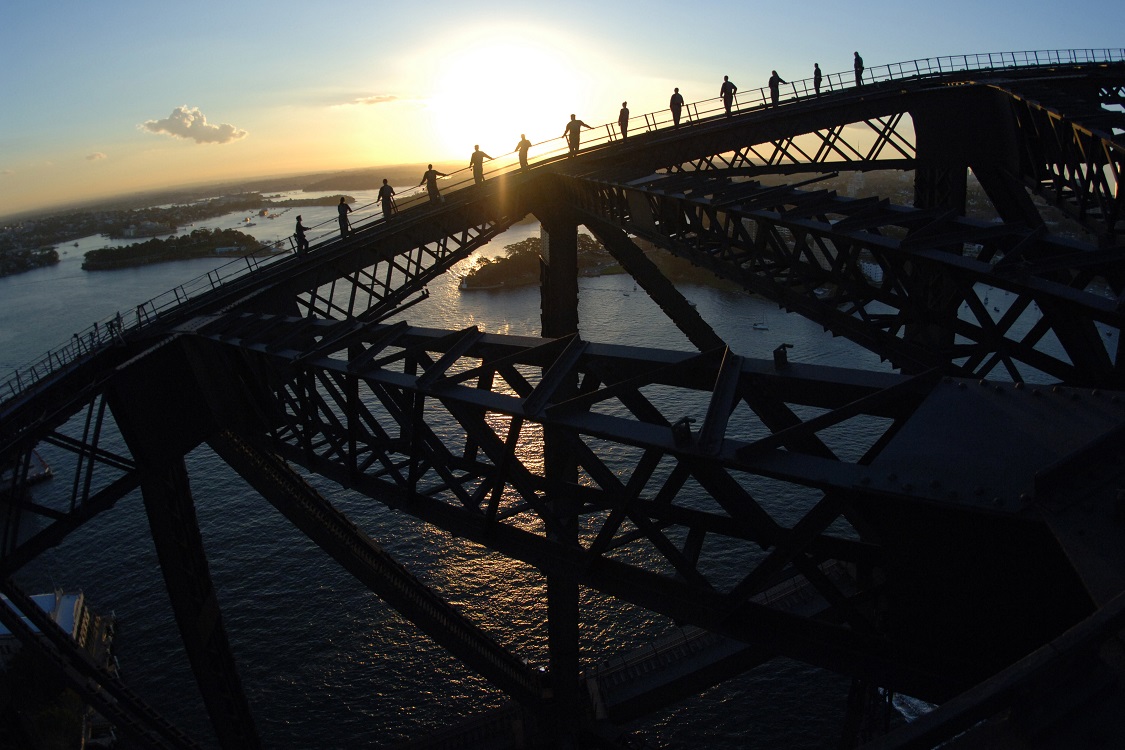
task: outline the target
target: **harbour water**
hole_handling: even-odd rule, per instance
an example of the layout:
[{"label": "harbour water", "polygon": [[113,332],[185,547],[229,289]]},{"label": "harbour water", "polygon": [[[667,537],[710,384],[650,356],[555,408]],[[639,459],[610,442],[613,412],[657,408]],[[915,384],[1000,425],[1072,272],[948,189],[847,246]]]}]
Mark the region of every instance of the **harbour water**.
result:
[{"label": "harbour water", "polygon": [[[265,748],[378,748],[415,738],[501,703],[504,696],[448,655],[342,571],[203,446],[187,457],[191,486],[226,627]],[[139,494],[133,493],[22,571],[18,579],[26,590],[82,589],[93,606],[116,613],[118,658],[126,680],[164,716],[210,747],[214,743],[172,618]],[[388,511],[376,503],[312,475],[308,479],[402,563],[534,666],[546,666],[545,585],[535,570]],[[835,747],[849,684],[846,678],[785,660],[734,679],[698,697],[638,722],[632,729],[650,747],[683,748]],[[0,372],[4,373],[68,339],[71,333],[153,297],[220,264],[214,260],[183,261],[108,272],[82,272],[80,252],[107,244],[98,236],[67,247],[60,265],[0,279]],[[877,357],[764,300],[708,284],[689,284],[681,290],[739,355],[769,359],[779,343],[791,344],[790,360],[887,370]],[[689,343],[627,275],[581,278],[580,333],[585,340],[691,350]],[[455,276],[448,275],[429,286],[430,298],[403,315],[411,324],[454,329],[475,325],[490,333],[539,334],[539,293],[536,287],[502,291],[459,291]],[[581,634],[584,659],[589,663],[636,648],[674,626],[668,620],[584,590]],[[258,238],[268,242],[289,235],[297,212],[309,224],[334,229],[335,208],[300,208],[273,220],[253,220]],[[532,223],[509,230],[483,252],[490,256],[539,230]],[[66,491],[70,478],[58,477],[35,491]],[[229,215],[200,225],[231,227],[246,217]],[[356,195],[359,205],[373,201],[373,196]]]}]

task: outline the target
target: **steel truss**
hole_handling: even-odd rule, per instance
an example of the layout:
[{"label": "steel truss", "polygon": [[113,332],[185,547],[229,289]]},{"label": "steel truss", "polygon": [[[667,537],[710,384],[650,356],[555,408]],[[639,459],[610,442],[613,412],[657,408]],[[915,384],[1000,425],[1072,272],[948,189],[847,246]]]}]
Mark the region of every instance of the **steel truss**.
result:
[{"label": "steel truss", "polygon": [[[1119,387],[1125,382],[1118,352],[1124,320],[1117,301],[1125,290],[1122,260],[1117,254],[1056,239],[1026,227],[983,222],[940,211],[893,206],[885,200],[844,198],[831,191],[770,188],[709,173],[657,176],[623,185],[590,179],[572,179],[568,184],[573,200],[591,223],[603,222],[653,242],[775,301],[866,347],[910,371],[937,367],[957,375],[984,377],[999,368],[1016,381],[1043,374],[1069,383]],[[913,328],[937,326],[948,334],[940,341],[911,337]],[[988,302],[989,288],[1011,296],[1004,311]]]},{"label": "steel truss", "polygon": [[[911,169],[916,155],[913,130],[907,113],[901,112],[882,116],[873,116],[854,122],[836,124],[739,147],[729,152],[707,155],[670,167],[669,172],[691,172],[721,170],[728,175],[745,174],[782,174],[806,172],[824,172],[826,167],[833,169]],[[859,133],[874,134],[874,140],[867,146]]]},{"label": "steel truss", "polygon": [[[112,507],[118,500],[139,487],[140,483],[135,460],[121,444],[111,419],[107,425],[108,410],[103,392],[90,395],[81,420],[60,420],[61,424],[45,433],[8,446],[4,456],[14,456],[19,468],[13,474],[12,483],[5,486],[6,514],[0,570],[9,575],[42,552],[59,543],[71,532],[98,514]],[[33,496],[29,491],[29,476],[26,470],[36,445],[51,453],[55,484],[66,482],[69,486],[64,493]]]},{"label": "steel truss", "polygon": [[[276,320],[267,339],[234,337],[230,330],[250,330],[243,315],[233,314],[199,331],[245,365],[289,373],[277,389],[267,434],[243,435],[292,461],[407,513],[551,572],[568,572],[582,583],[661,613],[815,663],[905,686],[917,694],[945,694],[971,667],[931,664],[920,654],[902,659],[902,647],[879,633],[871,618],[882,553],[851,526],[851,497],[875,475],[867,466],[932,388],[936,374],[913,377],[802,366],[776,371],[773,363],[745,359],[727,351],[692,354],[596,345],[573,338],[546,340],[376,325],[338,337],[339,323],[317,322],[315,337],[338,345],[309,359],[303,350],[276,345],[273,336],[286,327],[307,330],[298,319]],[[826,619],[808,620],[750,600],[755,595],[791,575],[804,578],[831,606]],[[561,486],[543,473],[537,445],[552,427],[567,433],[579,466],[578,482]],[[849,460],[832,451],[832,430],[859,423],[875,425],[865,453]],[[559,542],[554,535],[566,523],[545,499],[556,491],[576,500],[581,521],[576,547]],[[821,568],[832,561],[868,572],[861,596],[844,596]],[[712,549],[741,548],[752,562],[735,576],[713,566]],[[805,414],[775,433],[761,416],[784,404]],[[767,498],[787,486],[805,503],[795,524],[778,520],[796,509]],[[570,378],[579,378],[578,396],[557,401],[556,389]],[[616,445],[619,464],[603,459],[603,445]],[[261,403],[268,395],[257,391],[236,396]]]},{"label": "steel truss", "polygon": [[[510,219],[495,219],[483,203],[454,207],[437,218],[405,219],[390,229],[381,225],[356,234],[347,242],[331,242],[316,251],[316,258],[296,258],[284,269],[272,269],[217,289],[214,294],[165,314],[146,331],[139,331],[128,341],[91,351],[69,374],[64,371],[52,388],[25,393],[4,403],[3,465],[12,466],[0,489],[9,500],[0,556],[4,569],[11,573],[93,514],[112,506],[116,500],[139,486],[136,463],[122,444],[115,426],[106,427],[107,407],[101,386],[121,364],[182,325],[190,330],[192,318],[231,306],[297,308],[302,316],[347,319],[356,324],[380,319],[424,299],[426,284],[484,245],[510,225]],[[49,507],[28,499],[32,451],[42,441],[74,457],[69,495]],[[72,413],[86,411],[78,434],[69,422]],[[27,514],[49,521],[49,530]]]},{"label": "steel truss", "polygon": [[[1073,218],[1090,227],[1109,245],[1118,244],[1125,229],[1125,198],[1120,184],[1125,172],[1125,145],[1113,133],[1113,129],[1125,127],[1125,115],[1101,109],[1098,101],[1075,103],[1073,97],[1068,100],[1070,107],[1060,110],[1019,91],[1006,90],[1017,126],[1023,179],[1030,189],[1042,195]],[[1122,86],[1103,90],[1100,99],[1120,104]],[[1057,100],[1059,93],[1047,91],[1045,95]]]},{"label": "steel truss", "polygon": [[[424,285],[506,229],[523,211],[503,211],[486,192],[402,215],[216,288],[115,337],[113,343],[49,365],[30,389],[1,404],[0,453],[11,470],[1,561],[7,575],[142,484],[143,462],[130,454],[106,412],[104,389],[127,364],[139,369],[152,349],[181,345],[251,374],[232,397],[253,405],[261,424],[227,424],[228,437],[260,462],[282,456],[410,514],[518,559],[682,621],[918,695],[945,696],[977,678],[979,666],[893,638],[876,621],[888,551],[861,508],[874,494],[903,503],[934,500],[920,484],[879,488],[873,465],[933,391],[939,372],[982,377],[998,369],[1018,382],[1032,373],[1077,384],[1120,387],[1121,271],[1114,253],[1046,237],[1041,229],[973,222],[948,212],[912,209],[795,187],[763,188],[747,176],[852,169],[912,169],[918,156],[909,113],[930,85],[901,83],[871,88],[840,106],[811,102],[685,131],[647,153],[643,138],[560,168],[563,191],[546,190],[539,200],[569,202],[597,233],[641,236],[706,266],[878,352],[914,375],[894,375],[752,361],[720,348],[696,354],[593,345],[574,338],[546,340],[374,325],[425,297]],[[1113,241],[1121,231],[1120,146],[1084,116],[1036,102],[1026,86],[1007,90],[1021,138],[1021,175]],[[26,495],[30,451],[41,441],[65,458],[68,490],[44,500]],[[825,618],[802,618],[755,599],[781,578],[802,580],[826,602]],[[539,443],[546,428],[568,440],[581,470],[574,482],[548,475],[520,450]],[[859,455],[839,455],[831,435],[859,424],[871,438]],[[572,496],[581,519],[576,540],[568,544],[567,521],[546,498]],[[860,593],[846,595],[823,570],[833,564],[847,568]],[[739,549],[748,566],[735,572],[716,564],[715,550]],[[1102,81],[1094,99],[1120,105],[1125,87]],[[182,477],[170,476],[164,491],[192,510]],[[1005,310],[991,309],[985,286],[1014,295]],[[134,705],[131,717],[159,735],[159,719]],[[535,692],[522,674],[505,678],[530,701]],[[77,673],[79,657],[56,649],[56,660]],[[191,519],[172,532],[192,535]],[[577,379],[578,395],[559,396]],[[1069,468],[1054,483],[1069,484]]]},{"label": "steel truss", "polygon": [[[365,232],[361,230],[336,247],[318,253],[322,257],[310,259],[308,271],[295,277],[296,303],[302,316],[363,321],[379,320],[389,311],[412,305],[426,298],[425,285],[505,231],[511,224],[511,218],[498,218],[488,210],[489,202],[480,201],[423,219],[416,217],[401,219],[402,226],[379,225]],[[289,295],[295,288],[287,284],[284,294]]]}]

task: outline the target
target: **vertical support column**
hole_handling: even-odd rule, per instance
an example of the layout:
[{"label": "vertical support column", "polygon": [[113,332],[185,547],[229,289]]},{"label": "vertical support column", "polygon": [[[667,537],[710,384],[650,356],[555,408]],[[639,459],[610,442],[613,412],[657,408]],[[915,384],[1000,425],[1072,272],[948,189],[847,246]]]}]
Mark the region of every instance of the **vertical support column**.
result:
[{"label": "vertical support column", "polygon": [[221,614],[208,568],[183,457],[148,463],[143,467],[141,485],[143,499],[158,557],[184,646],[221,747],[225,750],[239,750],[259,748],[261,744],[241,685],[222,621]]},{"label": "vertical support column", "polygon": [[[972,136],[964,123],[973,119],[948,101],[945,105],[911,112],[916,134],[915,207],[945,209],[964,216],[966,210],[969,153]],[[934,361],[947,361],[955,341],[954,325],[961,299],[959,292],[947,277],[921,264],[914,264],[910,282],[914,321],[906,326],[904,339],[934,352]],[[959,255],[965,250],[960,244],[942,248],[947,252]]]},{"label": "vertical support column", "polygon": [[962,217],[965,213],[967,202],[967,182],[968,166],[963,160],[955,158],[951,160],[923,159],[920,154],[915,171],[915,206],[919,208],[941,208],[951,210]]},{"label": "vertical support column", "polygon": [[546,337],[561,337],[578,331],[577,239],[577,222],[571,215],[542,219],[541,313],[542,335]]},{"label": "vertical support column", "polygon": [[[550,656],[550,674],[553,697],[551,714],[547,720],[558,747],[576,747],[576,730],[584,721],[587,705],[580,683],[579,613],[579,588],[574,576],[553,572],[547,576],[548,606],[548,641]],[[577,223],[572,216],[556,216],[543,221],[543,259],[541,285],[542,332],[545,337],[557,337],[576,333],[578,328],[577,245]],[[562,429],[547,427],[544,434],[545,471],[549,484],[554,487],[573,485],[577,480],[577,464],[572,446],[573,436]],[[556,544],[577,545],[577,511],[573,499],[555,490],[547,498],[550,510],[560,522],[561,531],[552,531],[550,537]],[[577,390],[577,382],[560,386],[558,397],[565,397]]]}]

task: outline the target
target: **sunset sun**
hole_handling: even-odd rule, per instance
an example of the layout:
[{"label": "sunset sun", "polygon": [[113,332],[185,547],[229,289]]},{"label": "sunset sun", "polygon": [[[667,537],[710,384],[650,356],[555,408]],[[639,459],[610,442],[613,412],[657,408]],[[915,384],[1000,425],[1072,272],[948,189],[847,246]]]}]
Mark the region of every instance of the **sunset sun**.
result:
[{"label": "sunset sun", "polygon": [[440,150],[468,155],[475,144],[494,157],[513,150],[522,133],[535,144],[559,136],[579,92],[578,82],[563,55],[547,46],[505,36],[501,38],[475,39],[473,45],[459,50],[444,50],[442,69],[436,77],[430,105],[436,119],[435,129],[441,139]]}]

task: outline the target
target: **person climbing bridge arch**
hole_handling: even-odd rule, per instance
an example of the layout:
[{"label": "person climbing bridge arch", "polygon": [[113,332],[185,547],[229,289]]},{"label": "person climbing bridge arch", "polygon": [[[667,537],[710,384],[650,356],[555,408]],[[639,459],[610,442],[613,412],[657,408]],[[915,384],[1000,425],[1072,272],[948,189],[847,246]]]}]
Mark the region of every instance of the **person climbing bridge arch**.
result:
[{"label": "person climbing bridge arch", "polygon": [[564,136],[567,141],[569,149],[568,156],[573,156],[578,152],[580,141],[580,132],[582,128],[591,128],[592,126],[588,125],[581,120],[577,119],[575,114],[571,114],[570,119],[564,130]]}]

